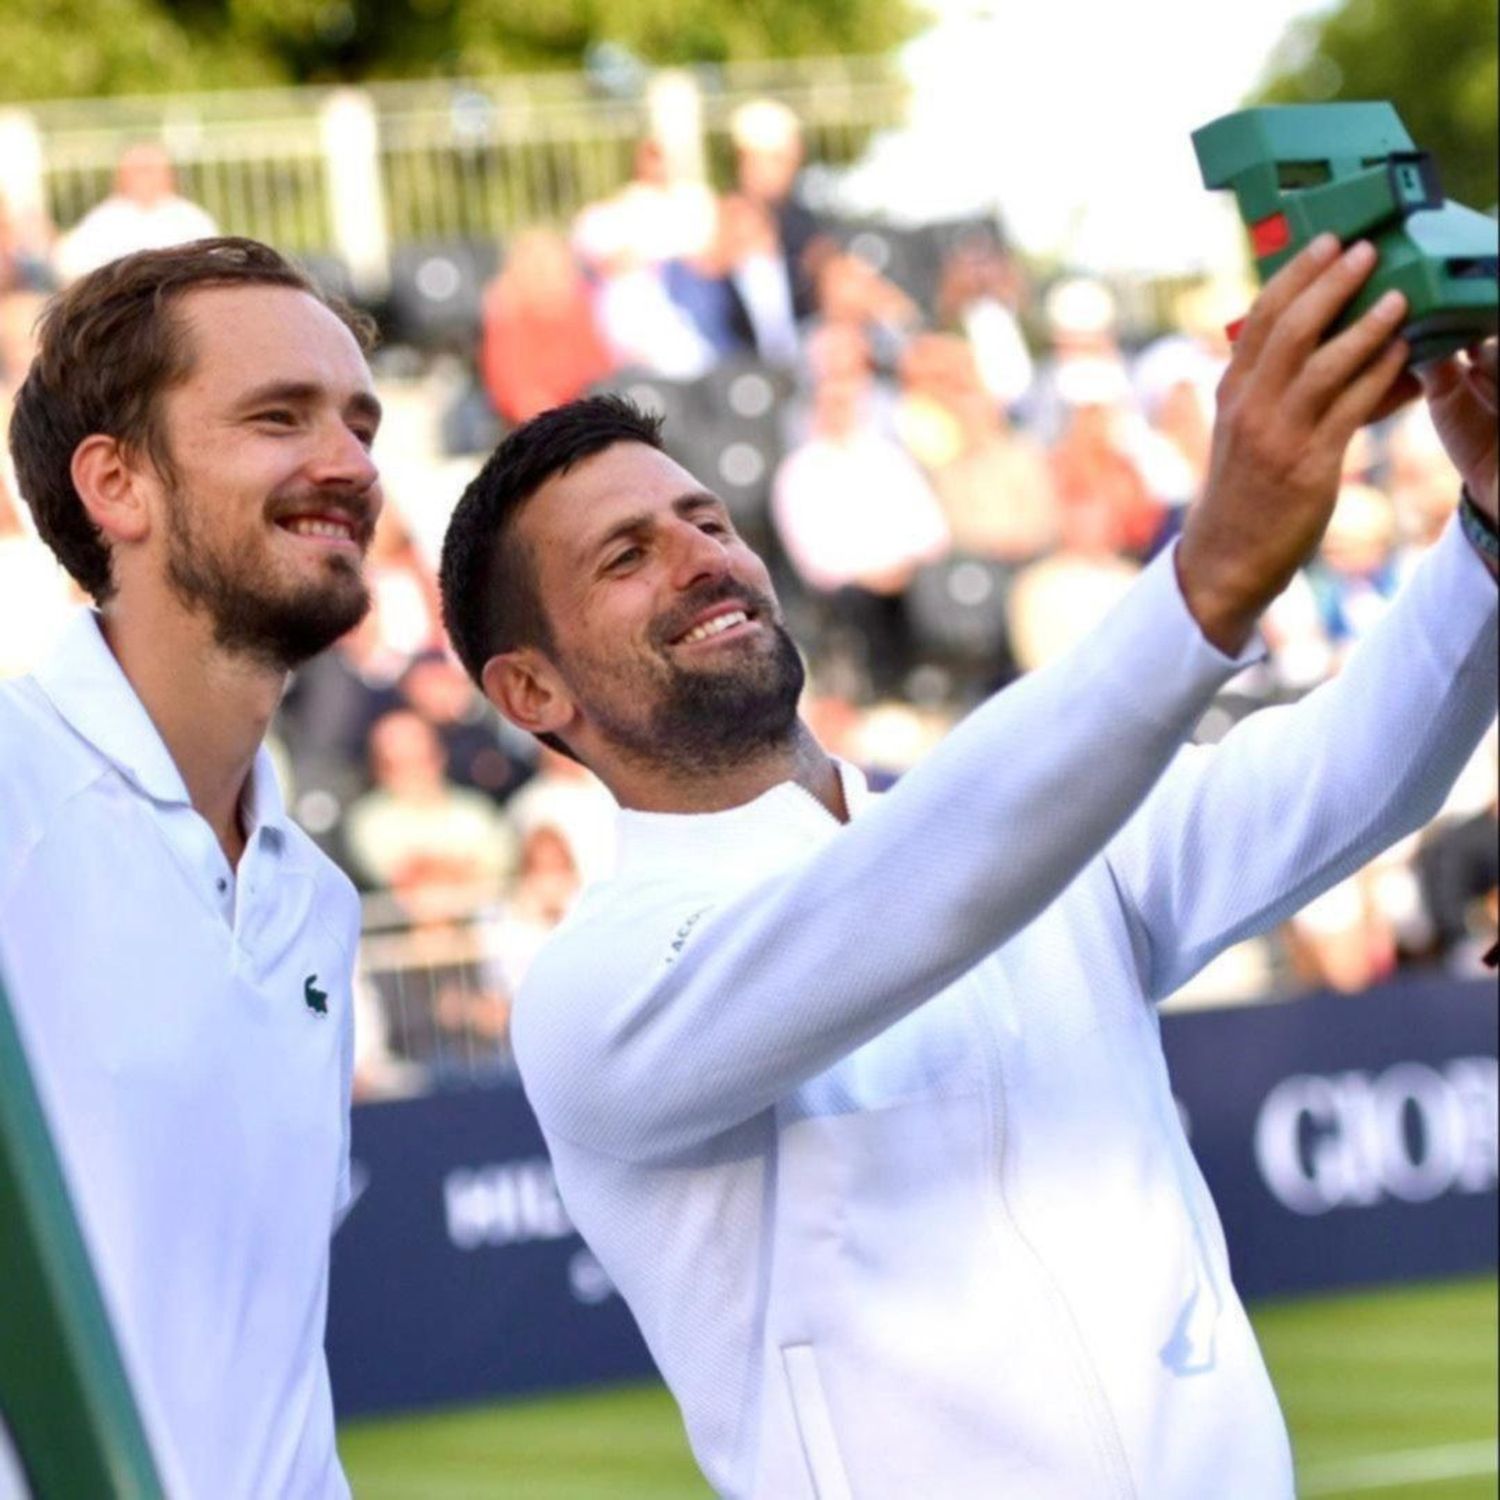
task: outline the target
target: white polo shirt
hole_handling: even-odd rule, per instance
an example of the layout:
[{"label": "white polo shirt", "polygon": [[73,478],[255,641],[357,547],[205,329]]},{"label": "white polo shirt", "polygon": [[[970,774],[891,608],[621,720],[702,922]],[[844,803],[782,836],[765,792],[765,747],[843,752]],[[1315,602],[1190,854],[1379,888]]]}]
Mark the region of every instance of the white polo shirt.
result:
[{"label": "white polo shirt", "polygon": [[347,1196],[348,1120],[352,1061],[351,976],[360,923],[351,884],[286,817],[266,751],[258,753],[245,810],[249,839],[236,873],[190,799],[178,769],[88,611],[79,612],[50,661],[30,677],[0,684],[0,956],[26,1049],[160,1468],[174,1498],[347,1497],[336,1453],[324,1337],[331,1227]]}]

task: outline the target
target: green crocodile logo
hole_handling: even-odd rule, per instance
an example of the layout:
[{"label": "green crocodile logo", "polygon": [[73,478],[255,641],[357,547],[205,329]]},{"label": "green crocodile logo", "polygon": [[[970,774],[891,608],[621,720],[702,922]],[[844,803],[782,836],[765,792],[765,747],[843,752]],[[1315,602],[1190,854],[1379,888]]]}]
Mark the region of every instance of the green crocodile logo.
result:
[{"label": "green crocodile logo", "polygon": [[317,974],[309,974],[304,981],[304,1000],[309,1009],[320,1015],[326,1015],[328,1010],[328,994],[316,987]]}]

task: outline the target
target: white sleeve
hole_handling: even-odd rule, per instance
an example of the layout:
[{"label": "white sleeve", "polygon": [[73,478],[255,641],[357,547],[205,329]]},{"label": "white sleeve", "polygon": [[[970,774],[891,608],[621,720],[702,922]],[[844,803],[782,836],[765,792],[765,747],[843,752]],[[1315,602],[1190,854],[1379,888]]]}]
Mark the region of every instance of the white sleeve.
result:
[{"label": "white sleeve", "polygon": [[612,1156],[647,1160],[699,1143],[749,1118],[931,997],[1039,914],[1105,846],[1155,783],[1218,686],[1239,668],[1205,641],[1183,603],[1169,553],[1156,562],[1093,636],[1051,666],[1024,679],[972,714],[924,763],[808,860],[707,913],[693,911],[686,891],[636,892],[630,906],[583,919],[541,955],[527,979],[513,1019],[513,1041],[529,1096],[547,1130]]},{"label": "white sleeve", "polygon": [[1184,752],[1106,854],[1130,923],[1143,986],[1154,999],[1172,993],[1224,947],[1278,923],[1435,815],[1496,712],[1496,584],[1453,524],[1416,570],[1399,598],[1338,674],[1295,705],[1261,711],[1240,723],[1218,746]]}]

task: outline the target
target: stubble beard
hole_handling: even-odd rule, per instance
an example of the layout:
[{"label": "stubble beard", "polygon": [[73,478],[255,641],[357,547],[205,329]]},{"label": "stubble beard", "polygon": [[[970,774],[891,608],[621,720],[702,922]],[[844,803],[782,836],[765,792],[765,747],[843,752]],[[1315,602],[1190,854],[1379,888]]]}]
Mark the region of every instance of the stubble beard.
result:
[{"label": "stubble beard", "polygon": [[326,561],[326,576],[318,582],[289,583],[277,580],[268,551],[248,549],[232,559],[224,557],[195,531],[190,498],[174,488],[167,495],[168,534],[167,579],[177,596],[188,608],[202,610],[211,622],[215,644],[229,654],[241,656],[279,672],[288,672],[325,650],[362,620],[371,607],[371,594],[355,562],[333,553]]},{"label": "stubble beard", "polygon": [[[734,769],[794,742],[805,669],[794,642],[765,600],[758,615],[762,628],[770,632],[769,643],[748,641],[728,649],[738,652],[736,660],[718,667],[684,668],[663,654],[660,670],[642,669],[628,698],[651,705],[644,715],[619,714],[596,697],[590,712],[601,734],[629,759],[662,773],[685,778]],[[620,673],[612,673],[614,701],[620,699]]]}]

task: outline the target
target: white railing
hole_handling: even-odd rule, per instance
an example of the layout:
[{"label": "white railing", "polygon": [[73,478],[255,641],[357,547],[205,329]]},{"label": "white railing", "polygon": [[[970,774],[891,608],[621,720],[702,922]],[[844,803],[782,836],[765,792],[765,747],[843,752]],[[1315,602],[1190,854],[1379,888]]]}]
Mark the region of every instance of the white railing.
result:
[{"label": "white railing", "polygon": [[358,289],[379,292],[389,272],[390,248],[409,243],[503,239],[528,223],[564,223],[586,203],[615,190],[629,174],[633,144],[646,131],[698,130],[699,140],[674,143],[688,159],[705,161],[722,182],[729,168],[728,124],[736,106],[758,96],[786,102],[804,122],[810,160],[841,165],[857,156],[871,133],[902,122],[907,88],[885,59],[839,58],[752,63],[615,80],[585,73],[373,85],[360,89],[307,88],[52,102],[0,111],[0,190],[20,211],[43,210],[65,230],[106,194],[123,147],[147,137],[164,142],[177,164],[182,190],[210,212],[225,231],[263,238],[294,254],[338,257],[353,272]]}]

